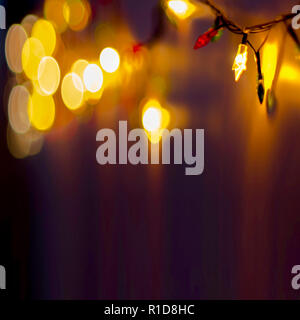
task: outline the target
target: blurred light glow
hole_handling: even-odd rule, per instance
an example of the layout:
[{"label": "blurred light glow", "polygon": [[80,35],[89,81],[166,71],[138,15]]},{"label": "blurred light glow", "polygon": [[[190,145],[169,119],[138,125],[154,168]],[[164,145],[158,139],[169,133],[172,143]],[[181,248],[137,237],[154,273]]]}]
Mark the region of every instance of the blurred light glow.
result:
[{"label": "blurred light glow", "polygon": [[26,137],[29,141],[30,139],[30,145],[29,156],[33,156],[39,153],[41,150],[43,146],[44,141],[44,137],[43,134],[35,130],[32,130],[27,133],[26,132]]},{"label": "blurred light glow", "polygon": [[[83,59],[79,59],[72,65],[71,72],[77,74],[81,79],[83,83],[83,75],[86,68],[89,64],[88,61],[87,61]],[[84,89],[86,89],[85,87]]]},{"label": "blurred light glow", "polygon": [[196,8],[193,4],[186,0],[170,0],[172,1],[168,1],[168,6],[171,11],[179,18],[181,19],[185,19],[192,15],[194,12]]},{"label": "blurred light glow", "polygon": [[25,16],[21,23],[21,24],[24,28],[28,36],[30,36],[32,32],[33,25],[37,22],[39,18],[35,15],[32,14]]},{"label": "blurred light glow", "polygon": [[87,25],[90,17],[91,11],[91,9],[88,1],[84,0],[66,0],[63,9],[63,15],[65,20],[73,31],[79,31],[84,29]]},{"label": "blurred light glow", "polygon": [[34,38],[31,38],[27,39],[23,47],[22,52],[22,63],[23,69],[27,77],[32,80],[37,80],[38,76],[38,69],[41,59],[45,56],[45,52],[44,48],[42,44],[38,39]]},{"label": "blurred light glow", "polygon": [[44,6],[44,15],[46,19],[52,22],[57,31],[57,32],[61,33],[65,31],[67,29],[68,25],[64,17],[64,6],[66,2],[65,0],[46,0]]},{"label": "blurred light glow", "polygon": [[298,82],[300,78],[300,72],[294,67],[290,65],[283,65],[281,69],[279,77],[281,81],[282,80],[289,82],[294,82],[298,83]]},{"label": "blurred light glow", "polygon": [[143,116],[143,125],[146,130],[151,132],[154,131],[158,130],[160,128],[162,119],[162,113],[160,109],[153,107],[149,107],[145,112]]},{"label": "blurred light glow", "polygon": [[43,96],[38,93],[34,91],[30,99],[28,109],[28,113],[30,121],[33,127],[40,131],[45,131],[49,130],[52,126],[54,122],[55,118],[55,104],[52,96]]},{"label": "blurred light glow", "polygon": [[7,142],[8,148],[12,156],[16,158],[17,159],[22,159],[28,156],[29,154],[30,148],[30,144],[25,135],[17,133],[9,126],[8,125],[7,132]]},{"label": "blurred light glow", "polygon": [[102,71],[98,65],[94,64],[89,64],[85,69],[83,74],[84,84],[87,90],[93,93],[98,92],[101,88],[103,84],[103,75]]},{"label": "blurred light glow", "polygon": [[275,75],[277,65],[278,47],[276,43],[266,43],[264,47],[263,46],[262,65],[264,77],[264,83],[266,91],[272,87],[273,80]]},{"label": "blurred light glow", "polygon": [[96,27],[94,35],[95,37],[95,42],[98,48],[102,48],[104,45],[107,46],[113,46],[113,45],[116,41],[116,33],[115,27],[107,22],[102,22]]},{"label": "blurred light glow", "polygon": [[167,110],[162,108],[159,102],[155,99],[151,99],[146,102],[143,108],[142,117],[142,123],[149,140],[154,144],[159,142],[163,131],[169,124],[170,119],[170,115]]},{"label": "blurred light glow", "polygon": [[10,126],[8,126],[7,133],[7,142],[8,148],[10,152],[14,157],[18,159],[22,159],[26,157],[35,155],[35,154],[39,153],[43,145],[43,135],[35,130],[31,129],[31,130],[23,134],[18,133],[13,130]]},{"label": "blurred light glow", "polygon": [[76,110],[80,108],[82,106],[84,94],[84,87],[81,78],[75,73],[68,73],[64,78],[62,82],[61,91],[62,97],[64,102],[68,109],[72,110]]},{"label": "blurred light glow", "polygon": [[109,73],[113,73],[113,72],[117,71],[120,65],[120,57],[118,53],[115,49],[111,48],[106,48],[101,52],[100,57],[100,62],[101,66],[104,70],[105,71]]},{"label": "blurred light glow", "polygon": [[39,19],[34,25],[32,31],[32,37],[38,39],[42,44],[44,48],[46,56],[51,56],[53,53],[55,49],[56,45],[56,33],[52,23],[44,19]]},{"label": "blurred light glow", "polygon": [[38,83],[41,90],[44,94],[48,95],[52,95],[57,91],[60,81],[60,69],[58,64],[56,60],[52,57],[47,56],[43,58],[42,59],[39,65],[38,72]]},{"label": "blurred light glow", "polygon": [[101,90],[98,91],[93,93],[89,91],[85,91],[84,96],[85,101],[86,101],[91,105],[95,104],[100,100],[102,96],[104,91],[102,86]]},{"label": "blurred light glow", "polygon": [[9,97],[8,108],[8,112],[9,122],[11,127],[16,133],[23,134],[27,132],[30,128],[30,123],[28,115],[28,107],[30,96],[30,94],[26,88],[26,87],[18,85],[13,88],[11,92]]},{"label": "blurred light glow", "polygon": [[84,72],[86,68],[89,64],[88,61],[87,61],[83,59],[79,59],[81,60],[77,60],[73,65],[71,69],[71,71],[79,76],[83,84],[84,90],[84,100],[89,102],[89,104],[93,104],[99,101],[102,96],[103,92],[103,85],[100,91],[95,92],[91,92],[87,90],[84,84],[84,80],[83,78]]},{"label": "blurred light glow", "polygon": [[237,82],[240,78],[242,74],[247,68],[248,53],[248,49],[247,45],[241,44],[240,43],[238,50],[232,69],[233,70],[235,71],[235,81]]},{"label": "blurred light glow", "polygon": [[12,71],[16,73],[20,73],[23,71],[22,62],[22,49],[27,39],[27,35],[25,29],[20,25],[13,24],[9,29],[7,33],[5,44],[5,52],[7,63],[9,67]]}]

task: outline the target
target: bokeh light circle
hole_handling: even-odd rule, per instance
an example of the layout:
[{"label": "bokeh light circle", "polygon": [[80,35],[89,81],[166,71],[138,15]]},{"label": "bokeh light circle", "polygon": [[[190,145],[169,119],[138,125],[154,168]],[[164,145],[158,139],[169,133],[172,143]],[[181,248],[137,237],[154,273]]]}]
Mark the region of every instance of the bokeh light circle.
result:
[{"label": "bokeh light circle", "polygon": [[67,29],[68,25],[65,19],[64,14],[64,8],[66,1],[67,0],[46,0],[44,6],[44,15],[46,19],[52,22],[57,31],[57,32],[61,33],[65,31]]},{"label": "bokeh light circle", "polygon": [[81,79],[83,82],[83,75],[86,68],[89,64],[88,60],[80,59],[73,64],[71,70],[72,72],[77,74]]},{"label": "bokeh light circle", "polygon": [[32,80],[37,80],[38,76],[38,69],[41,59],[45,56],[45,52],[44,48],[42,44],[38,39],[34,38],[30,37],[32,38],[27,39],[23,47],[22,52],[22,63],[23,69],[27,77]]},{"label": "bokeh light circle", "polygon": [[118,53],[115,49],[111,48],[106,48],[101,52],[100,57],[100,62],[101,66],[106,72],[111,73],[115,72],[119,68],[120,62],[120,57]]},{"label": "bokeh light circle", "polygon": [[23,134],[18,133],[13,130],[9,125],[7,131],[7,145],[10,152],[12,156],[18,159],[21,159],[38,154],[41,150],[43,145],[43,134],[37,131],[32,129],[27,132]]},{"label": "bokeh light circle", "polygon": [[150,132],[158,130],[161,126],[162,118],[162,114],[160,109],[154,107],[150,107],[144,112],[143,117],[143,125],[146,130]]},{"label": "bokeh light circle", "polygon": [[25,16],[22,21],[21,24],[22,26],[25,30],[28,36],[30,36],[32,32],[32,29],[34,25],[38,20],[39,19],[36,15],[32,14],[28,14],[30,15]]},{"label": "bokeh light circle", "polygon": [[28,112],[29,118],[31,123],[33,127],[40,131],[45,131],[49,130],[52,126],[54,122],[55,118],[55,104],[52,96],[41,96],[38,92],[34,91],[29,101]]},{"label": "bokeh light circle", "polygon": [[30,98],[30,94],[25,86],[18,85],[13,88],[11,92],[9,97],[8,108],[8,112],[9,122],[11,127],[16,133],[23,134],[27,132],[30,128],[30,123],[28,115],[28,106]]},{"label": "bokeh light circle", "polygon": [[47,55],[48,56],[52,55],[55,49],[56,45],[56,33],[54,27],[52,23],[44,19],[39,19],[34,25],[32,31],[32,37],[38,39],[42,44],[44,48],[46,56]]},{"label": "bokeh light circle", "polygon": [[61,90],[62,98],[64,102],[68,109],[73,110],[79,109],[82,106],[84,94],[84,87],[81,78],[75,73],[68,73],[64,78],[62,82]]},{"label": "bokeh light circle", "polygon": [[88,2],[84,0],[66,0],[64,4],[63,11],[63,15],[65,20],[70,28],[74,31],[79,31],[84,29],[87,25],[91,14],[91,10],[90,6]]},{"label": "bokeh light circle", "polygon": [[13,24],[9,29],[7,33],[5,44],[5,52],[7,63],[9,67],[12,71],[16,73],[20,73],[23,71],[22,62],[22,49],[28,37],[26,32],[24,28],[20,25]]},{"label": "bokeh light circle", "polygon": [[56,60],[52,57],[47,56],[43,58],[42,59],[39,65],[38,72],[38,83],[41,90],[44,94],[48,95],[52,95],[57,91],[60,81],[60,69],[58,64]]},{"label": "bokeh light circle", "polygon": [[89,64],[85,69],[83,74],[84,84],[87,90],[93,93],[98,92],[101,88],[103,84],[103,73],[99,66],[95,64]]}]

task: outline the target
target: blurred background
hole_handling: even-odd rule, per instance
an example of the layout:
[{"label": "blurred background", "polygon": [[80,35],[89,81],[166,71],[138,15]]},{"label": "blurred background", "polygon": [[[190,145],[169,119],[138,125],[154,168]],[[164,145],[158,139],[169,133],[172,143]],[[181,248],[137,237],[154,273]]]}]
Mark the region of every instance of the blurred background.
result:
[{"label": "blurred background", "polygon": [[[235,83],[232,66],[241,37],[225,31],[218,41],[198,50],[192,50],[196,39],[213,25],[214,18],[204,6],[197,6],[193,15],[177,21],[176,17],[164,15],[164,26],[157,8],[159,1],[117,0],[63,1],[13,0],[0,2],[6,8],[7,30],[1,30],[1,94],[0,132],[1,166],[0,263],[6,267],[9,298],[36,299],[294,299],[300,295],[291,288],[291,268],[300,263],[300,213],[299,190],[300,186],[299,147],[300,125],[300,53],[282,23],[273,28],[262,51],[262,66],[266,90],[272,90],[276,102],[259,104],[256,91],[257,77],[253,52],[249,51],[248,68],[239,81]],[[123,166],[99,166],[96,161],[96,132],[102,128],[118,129],[118,120],[127,120],[130,128],[143,127],[143,107],[153,98],[168,114],[168,128],[205,128],[205,170],[201,176],[184,176],[184,166],[175,165]],[[229,18],[244,26],[265,22],[283,13],[289,13],[296,1],[238,0],[215,0]],[[265,34],[250,36],[256,48],[264,41]],[[112,46],[107,65],[103,50]],[[95,88],[94,78],[103,80],[102,88]],[[87,65],[92,65],[90,78],[84,78]],[[77,74],[75,84],[68,77],[72,72]],[[120,63],[114,66],[110,59],[113,55]],[[142,46],[148,39],[152,39],[147,46]],[[39,64],[42,57],[44,62],[43,68]],[[26,41],[33,36],[37,41]]]}]

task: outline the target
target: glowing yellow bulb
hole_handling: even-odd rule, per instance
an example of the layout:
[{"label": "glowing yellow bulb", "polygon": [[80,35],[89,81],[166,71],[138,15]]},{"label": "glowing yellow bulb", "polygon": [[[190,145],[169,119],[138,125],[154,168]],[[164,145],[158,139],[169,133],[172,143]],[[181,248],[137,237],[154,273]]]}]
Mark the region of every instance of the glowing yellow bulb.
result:
[{"label": "glowing yellow bulb", "polygon": [[143,126],[147,135],[149,140],[153,143],[157,143],[160,141],[163,130],[168,126],[170,118],[169,112],[161,107],[160,103],[154,99],[148,100],[143,109],[142,120]]},{"label": "glowing yellow bulb", "polygon": [[53,53],[55,49],[56,45],[56,34],[55,30],[53,26],[49,21],[43,19],[39,19],[34,25],[32,31],[32,37],[38,39],[42,44],[44,48],[45,52],[46,55],[51,56]]},{"label": "glowing yellow bulb", "polygon": [[179,18],[181,19],[185,19],[187,18],[194,13],[195,9],[195,6],[188,1],[186,0],[170,0],[172,1],[168,1],[168,6],[171,11]]},{"label": "glowing yellow bulb", "polygon": [[88,91],[93,93],[98,92],[101,88],[103,84],[103,75],[102,71],[98,65],[94,64],[89,64],[85,69],[83,75],[84,84],[86,88]]},{"label": "glowing yellow bulb", "polygon": [[111,48],[106,48],[101,52],[100,57],[100,62],[101,66],[106,72],[111,73],[115,72],[119,68],[120,62],[120,57],[118,53],[115,49]]},{"label": "glowing yellow bulb", "polygon": [[272,85],[276,71],[277,65],[278,47],[276,43],[266,43],[263,49],[262,63],[264,78],[264,83],[266,91],[272,87]]},{"label": "glowing yellow bulb", "polygon": [[160,109],[153,107],[149,107],[145,112],[143,116],[143,125],[146,130],[150,132],[152,132],[158,130],[160,127],[161,126],[162,114]]},{"label": "glowing yellow bulb", "polygon": [[235,71],[235,81],[238,81],[240,78],[242,74],[247,68],[248,50],[248,49],[247,45],[241,44],[240,43],[238,50],[234,63],[232,69],[233,70]]},{"label": "glowing yellow bulb", "polygon": [[34,92],[31,97],[29,101],[28,110],[29,119],[31,123],[37,130],[41,131],[45,131],[51,128],[54,122],[55,116],[55,104],[53,98],[50,96],[42,96],[35,92]]},{"label": "glowing yellow bulb", "polygon": [[74,110],[78,109],[82,106],[84,94],[84,87],[81,78],[75,73],[68,73],[64,78],[62,82],[61,90],[62,98],[65,104],[70,110]]},{"label": "glowing yellow bulb", "polygon": [[60,79],[60,70],[59,66],[57,62],[54,58],[50,57],[44,57],[41,61],[39,65],[38,72],[38,83],[41,90],[45,95],[53,95],[57,90],[59,85]]},{"label": "glowing yellow bulb", "polygon": [[186,3],[187,2],[181,1],[169,1],[168,5],[170,9],[171,9],[177,14],[185,14],[186,10],[187,12],[188,7]]}]

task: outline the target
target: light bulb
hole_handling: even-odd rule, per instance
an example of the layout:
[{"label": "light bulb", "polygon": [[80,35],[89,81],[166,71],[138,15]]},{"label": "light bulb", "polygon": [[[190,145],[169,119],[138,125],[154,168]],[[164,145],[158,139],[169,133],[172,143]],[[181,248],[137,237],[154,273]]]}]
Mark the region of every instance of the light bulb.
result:
[{"label": "light bulb", "polygon": [[168,1],[168,7],[177,17],[181,19],[185,19],[187,18],[194,13],[195,9],[195,7],[193,4],[186,0],[170,0],[172,1]]},{"label": "light bulb", "polygon": [[161,110],[158,108],[154,107],[150,107],[144,112],[143,119],[143,125],[146,130],[150,132],[157,131],[161,126],[162,117]]},{"label": "light bulb", "polygon": [[248,50],[248,49],[247,45],[243,44],[240,44],[238,50],[232,69],[233,70],[235,71],[235,81],[237,82],[240,78],[242,74],[247,68]]}]

